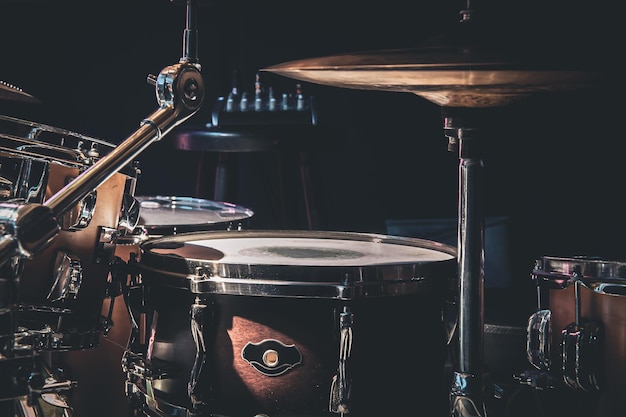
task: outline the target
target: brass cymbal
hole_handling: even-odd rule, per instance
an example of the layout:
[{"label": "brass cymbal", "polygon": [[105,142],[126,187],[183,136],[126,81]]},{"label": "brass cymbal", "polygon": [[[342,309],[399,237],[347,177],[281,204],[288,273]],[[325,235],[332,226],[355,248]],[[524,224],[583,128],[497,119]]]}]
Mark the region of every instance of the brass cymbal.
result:
[{"label": "brass cymbal", "polygon": [[0,80],[0,99],[5,100],[21,101],[26,102],[40,103],[40,100],[29,94],[23,91],[22,89]]},{"label": "brass cymbal", "polygon": [[506,57],[494,49],[470,47],[461,44],[444,46],[429,45],[416,48],[358,52],[291,61],[271,66],[262,70],[302,81],[352,89],[393,91],[414,93],[440,106],[457,107],[489,107],[500,106],[541,92],[571,91],[595,86],[606,75],[603,71],[578,63],[570,63],[551,58],[547,55],[529,60],[529,56],[523,52],[518,58],[509,52]]}]

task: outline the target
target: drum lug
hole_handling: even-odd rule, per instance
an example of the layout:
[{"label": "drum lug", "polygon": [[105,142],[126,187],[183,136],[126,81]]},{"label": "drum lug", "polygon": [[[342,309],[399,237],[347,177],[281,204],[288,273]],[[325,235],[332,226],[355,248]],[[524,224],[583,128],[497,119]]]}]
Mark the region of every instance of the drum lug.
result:
[{"label": "drum lug", "polygon": [[351,355],[352,343],[352,326],[354,319],[353,313],[346,306],[343,311],[339,315],[340,335],[339,350],[339,364],[337,373],[333,378],[330,395],[329,411],[335,413],[344,414],[350,411],[351,384],[350,373],[347,366]]},{"label": "drum lug", "polygon": [[82,283],[83,275],[83,268],[79,258],[65,252],[59,251],[56,256],[54,267],[56,277],[53,285],[47,297],[51,301],[57,301],[69,299],[76,299]]},{"label": "drum lug", "polygon": [[527,332],[527,349],[526,347],[528,361],[539,370],[546,371],[550,369],[550,361],[551,355],[550,351],[551,337],[551,312],[548,308],[534,313],[529,317]]},{"label": "drum lug", "polygon": [[161,380],[173,377],[175,373],[174,365],[168,362],[161,360],[154,360],[149,364],[140,356],[129,351],[125,351],[122,358],[122,369],[127,375],[130,380],[135,380],[138,378],[144,381]]},{"label": "drum lug", "polygon": [[99,226],[99,230],[98,239],[94,253],[94,263],[99,264],[110,261],[112,253],[114,253],[116,241],[116,229],[108,227],[103,226]]},{"label": "drum lug", "polygon": [[74,213],[71,209],[63,218],[62,221],[62,230],[69,230],[73,231],[85,229],[90,223],[94,213],[97,199],[97,191],[93,191],[85,196],[78,204],[78,209],[76,214],[76,218],[72,218]]},{"label": "drum lug", "polygon": [[[113,270],[115,263],[114,261],[111,266],[113,268],[109,274],[109,279],[107,280],[107,284],[105,288],[105,297],[109,299],[109,305],[108,309],[107,316],[103,318],[102,328],[102,332],[103,336],[107,337],[110,331],[114,327],[113,314],[115,306],[115,301],[117,297],[123,293],[121,285],[121,281],[119,281],[119,274],[115,274]],[[120,260],[118,261],[123,262],[116,257],[115,261]]]},{"label": "drum lug", "polygon": [[124,289],[127,287],[128,283],[129,268],[127,268],[127,264],[119,256],[114,256],[114,257],[110,264],[109,275],[107,279],[107,284],[105,288],[105,297],[112,299],[124,294]]},{"label": "drum lug", "polygon": [[599,324],[594,322],[589,322],[581,324],[572,323],[565,328],[562,332],[562,354],[563,378],[565,383],[573,389],[592,392],[601,390],[600,375],[600,371],[601,367],[599,361],[603,357],[601,346],[601,328]]},{"label": "drum lug", "polygon": [[133,196],[128,194],[123,194],[122,204],[118,224],[118,230],[120,230],[124,233],[131,233],[134,231],[138,224],[140,216],[140,204],[138,200]]},{"label": "drum lug", "polygon": [[127,349],[124,353],[121,361],[122,369],[127,375],[129,380],[133,380],[137,378],[144,379],[148,375],[145,364],[142,358],[128,350]]},{"label": "drum lug", "polygon": [[198,296],[190,309],[191,327],[191,332],[196,348],[196,355],[191,372],[191,376],[188,385],[188,394],[195,409],[207,404],[210,398],[205,398],[207,393],[212,390],[202,387],[201,380],[202,372],[207,370],[208,365],[207,346],[207,342],[205,338],[206,331],[211,328],[211,324],[210,320],[212,316],[211,311],[207,311],[209,307]]}]

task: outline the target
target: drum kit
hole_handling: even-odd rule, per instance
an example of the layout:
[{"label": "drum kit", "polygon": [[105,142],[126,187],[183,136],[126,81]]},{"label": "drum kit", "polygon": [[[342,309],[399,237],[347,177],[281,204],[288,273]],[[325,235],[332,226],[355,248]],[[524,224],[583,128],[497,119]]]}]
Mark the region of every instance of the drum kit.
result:
[{"label": "drum kit", "polygon": [[[194,114],[202,106],[204,85],[195,48],[195,2],[188,1],[182,59],[149,79],[156,89],[159,108],[141,122],[139,129],[118,145],[48,125],[6,116],[0,116],[0,271],[0,402],[15,416],[73,416],[72,393],[82,383],[63,374],[64,352],[96,352],[114,327],[115,300],[120,299],[129,324],[119,359],[129,411],[133,416],[221,416],[238,417],[416,415],[416,408],[430,410],[431,415],[486,416],[494,391],[484,374],[484,281],[483,132],[492,109],[535,95],[594,88],[606,74],[553,58],[529,61],[526,53],[490,49],[484,42],[471,43],[474,32],[418,48],[345,54],[287,62],[263,69],[289,78],[337,87],[414,93],[442,107],[444,133],[459,158],[458,248],[423,239],[369,233],[281,230],[247,230],[246,222],[255,212],[235,204],[188,197],[135,195],[139,171],[135,157]],[[518,376],[519,384],[539,390],[564,389],[591,395],[624,390],[621,359],[625,348],[621,330],[626,277],[624,263],[588,258],[560,258],[548,256],[539,259],[531,274],[539,291],[538,310],[528,319],[528,370]],[[0,82],[1,100],[36,101],[34,97],[11,85]],[[470,9],[462,11],[462,31],[473,27]],[[450,378],[444,370],[452,348],[454,359]]]}]

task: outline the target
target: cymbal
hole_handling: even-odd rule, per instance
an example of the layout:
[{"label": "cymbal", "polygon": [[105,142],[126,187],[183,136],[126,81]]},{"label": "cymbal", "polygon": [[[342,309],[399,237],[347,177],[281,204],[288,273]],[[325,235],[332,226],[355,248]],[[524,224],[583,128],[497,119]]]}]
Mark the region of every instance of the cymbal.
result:
[{"label": "cymbal", "polygon": [[444,46],[428,45],[415,48],[357,52],[291,61],[271,66],[262,70],[302,81],[352,89],[393,91],[414,93],[440,106],[455,107],[491,107],[504,105],[538,93],[575,90],[594,87],[605,75],[603,71],[575,63],[569,68],[567,62],[554,59],[528,59],[528,55],[522,53],[518,58],[511,53],[503,54],[487,48],[478,48],[461,45]]},{"label": "cymbal", "polygon": [[0,80],[0,99],[5,100],[21,101],[26,102],[40,103],[40,100],[29,94],[23,91],[22,89]]}]

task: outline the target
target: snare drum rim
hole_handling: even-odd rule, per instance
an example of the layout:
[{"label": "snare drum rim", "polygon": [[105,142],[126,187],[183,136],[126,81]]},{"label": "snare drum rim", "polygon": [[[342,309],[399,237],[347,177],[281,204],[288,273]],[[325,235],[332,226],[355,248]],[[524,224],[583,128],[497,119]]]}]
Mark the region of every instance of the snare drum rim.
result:
[{"label": "snare drum rim", "polygon": [[[147,285],[162,285],[187,289],[196,294],[220,294],[306,298],[325,298],[347,300],[359,298],[405,295],[420,293],[442,294],[454,287],[457,275],[456,249],[448,245],[424,239],[368,233],[300,230],[234,230],[223,231],[193,232],[149,240],[140,244],[141,258],[138,266]],[[294,238],[333,239],[405,245],[432,250],[450,255],[448,259],[426,262],[422,261],[358,266],[334,266],[254,265],[192,259],[153,253],[151,249],[161,244],[183,243],[196,239],[212,239],[229,238]]]}]

